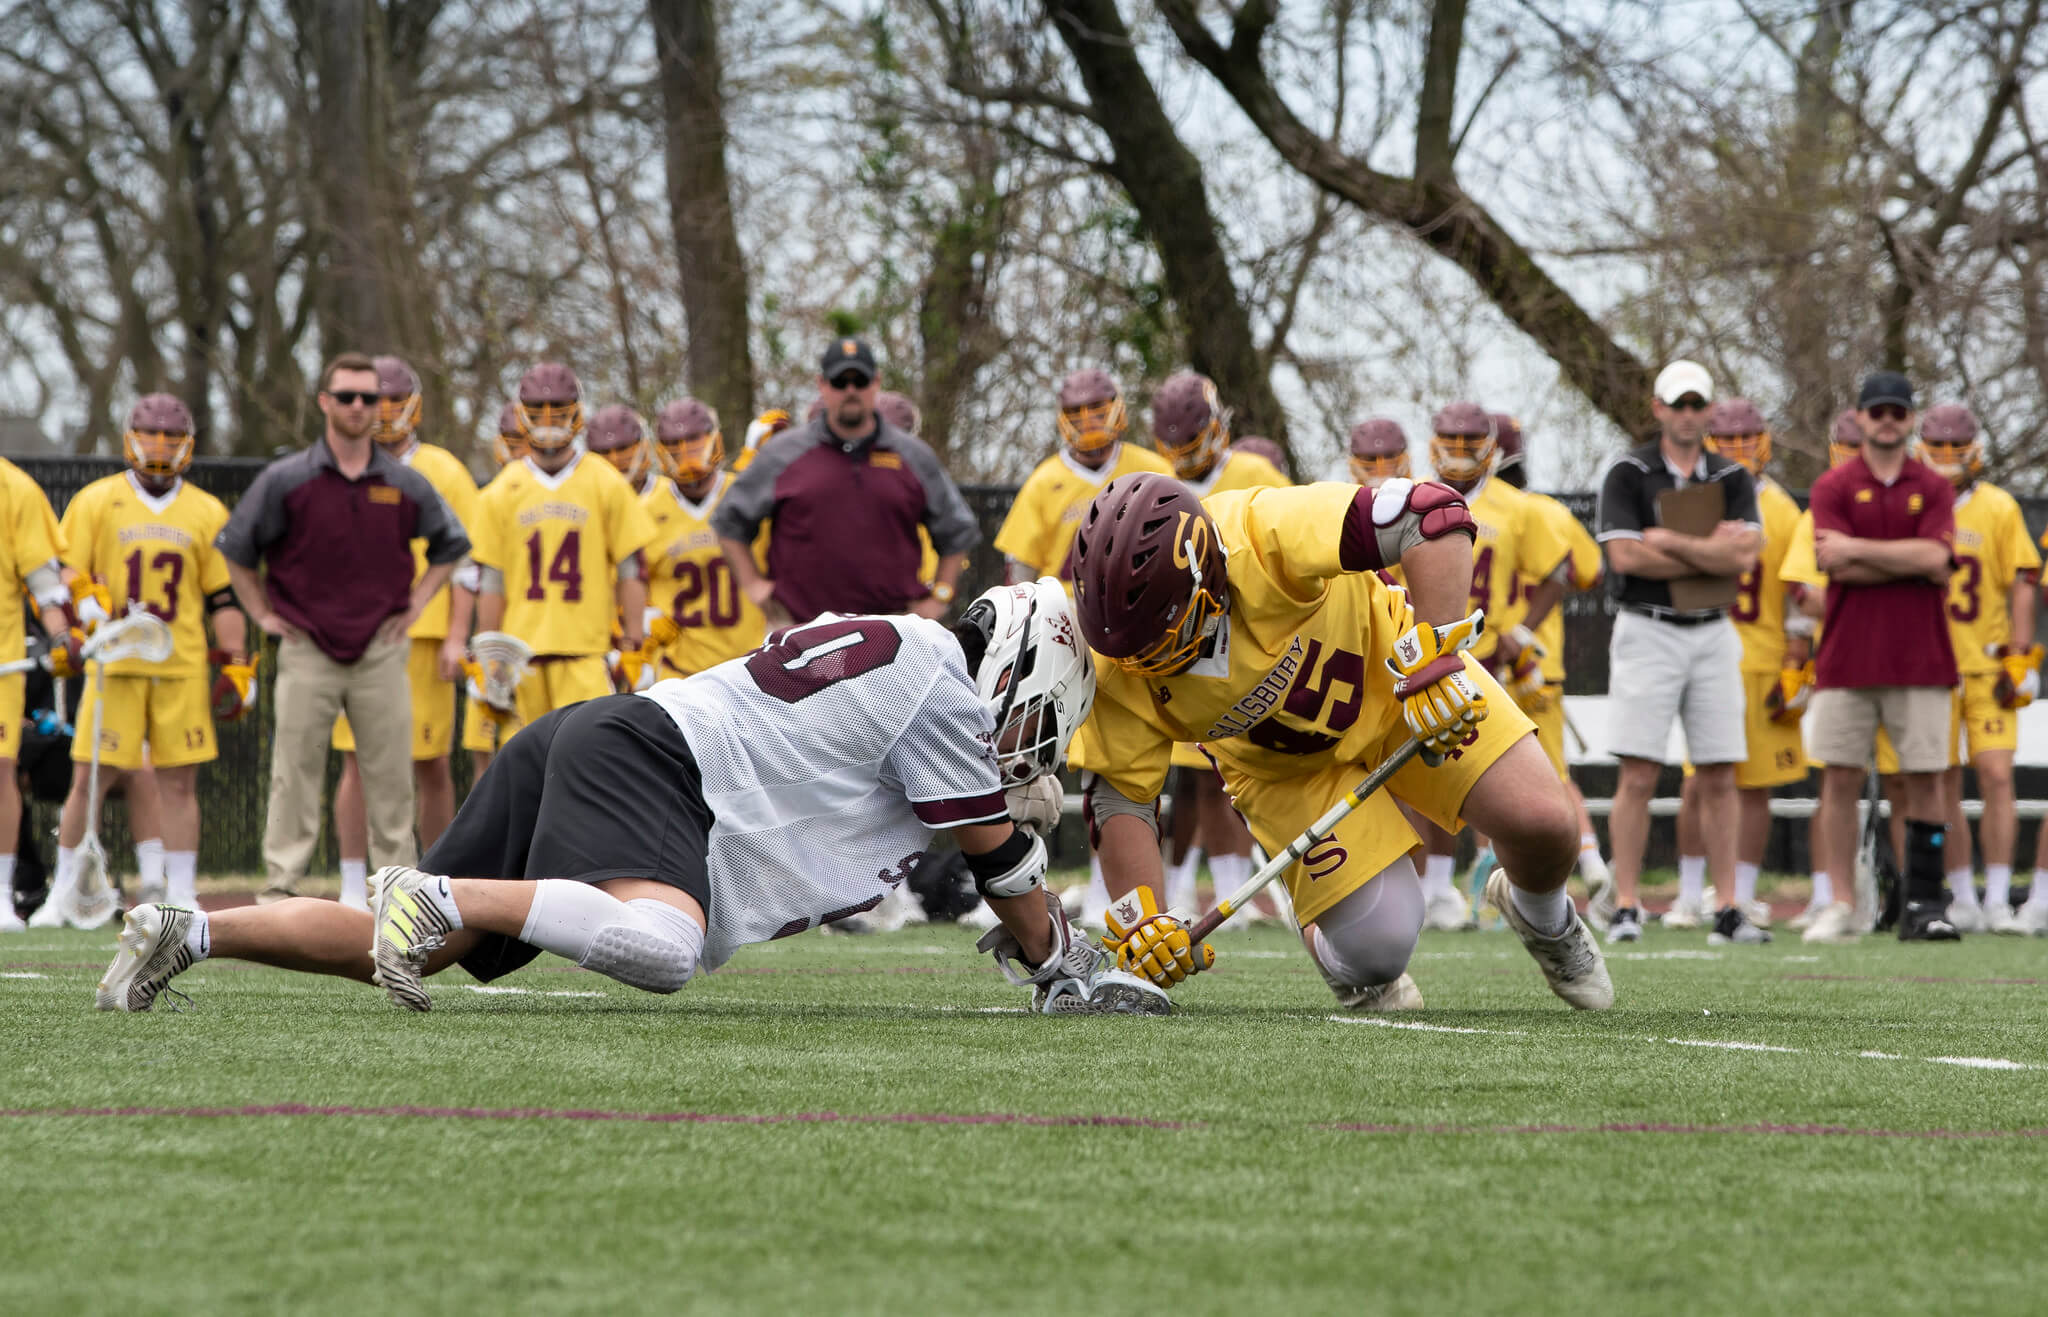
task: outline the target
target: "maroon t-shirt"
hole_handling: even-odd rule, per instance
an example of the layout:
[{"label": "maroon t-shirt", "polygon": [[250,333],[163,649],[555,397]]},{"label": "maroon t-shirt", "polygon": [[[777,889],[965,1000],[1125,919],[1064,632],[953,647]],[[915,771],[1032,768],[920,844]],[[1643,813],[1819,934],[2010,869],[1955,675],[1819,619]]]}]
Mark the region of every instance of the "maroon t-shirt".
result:
[{"label": "maroon t-shirt", "polygon": [[[1923,580],[1896,580],[1874,585],[1845,585],[1831,580],[1826,599],[1825,628],[1816,662],[1816,685],[1822,689],[1898,686],[1955,686],[1957,670],[1945,614],[1946,585]],[[1953,489],[1947,480],[1911,457],[1890,485],[1878,480],[1861,457],[1828,471],[1812,487],[1809,500],[1816,532],[1827,530],[1871,540],[1930,539],[1952,548],[1955,534]]]}]

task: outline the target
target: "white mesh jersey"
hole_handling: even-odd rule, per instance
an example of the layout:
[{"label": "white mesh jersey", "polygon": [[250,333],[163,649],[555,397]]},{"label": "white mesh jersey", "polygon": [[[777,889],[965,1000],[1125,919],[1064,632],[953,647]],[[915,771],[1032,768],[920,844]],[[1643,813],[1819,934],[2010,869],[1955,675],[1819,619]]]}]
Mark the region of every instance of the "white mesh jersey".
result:
[{"label": "white mesh jersey", "polygon": [[774,635],[765,647],[685,678],[661,681],[645,693],[675,719],[700,767],[704,799],[714,817],[707,850],[711,904],[703,961],[708,968],[723,964],[740,946],[798,933],[872,908],[911,874],[934,829],[1008,818],[993,750],[994,718],[973,687],[959,644],[940,623],[913,616],[843,617],[829,614]]}]

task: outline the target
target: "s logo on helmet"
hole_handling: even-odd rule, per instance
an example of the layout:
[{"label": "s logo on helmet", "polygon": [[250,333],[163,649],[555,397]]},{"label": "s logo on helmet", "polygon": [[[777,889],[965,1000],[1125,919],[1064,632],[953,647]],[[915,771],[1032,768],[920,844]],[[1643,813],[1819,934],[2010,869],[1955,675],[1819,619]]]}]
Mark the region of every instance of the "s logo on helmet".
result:
[{"label": "s logo on helmet", "polygon": [[[1180,513],[1173,540],[1173,560],[1176,567],[1187,567],[1203,555],[1208,532],[1207,519],[1193,519],[1190,513],[1184,511]],[[1188,524],[1193,520],[1192,531]]]}]

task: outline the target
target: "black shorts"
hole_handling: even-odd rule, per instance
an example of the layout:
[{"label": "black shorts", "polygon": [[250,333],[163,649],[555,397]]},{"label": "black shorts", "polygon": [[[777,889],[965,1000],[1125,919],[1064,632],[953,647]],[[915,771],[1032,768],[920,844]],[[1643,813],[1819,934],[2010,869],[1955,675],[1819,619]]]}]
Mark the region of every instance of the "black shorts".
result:
[{"label": "black shorts", "polygon": [[[702,796],[699,769],[680,731],[661,705],[636,695],[611,695],[552,711],[522,729],[495,755],[450,825],[420,861],[423,871],[460,878],[563,879],[594,883],[617,878],[644,878],[678,888],[710,912],[707,847],[712,818]],[[486,982],[523,967],[539,950],[506,935],[486,934],[482,943],[459,962],[473,975]]]}]

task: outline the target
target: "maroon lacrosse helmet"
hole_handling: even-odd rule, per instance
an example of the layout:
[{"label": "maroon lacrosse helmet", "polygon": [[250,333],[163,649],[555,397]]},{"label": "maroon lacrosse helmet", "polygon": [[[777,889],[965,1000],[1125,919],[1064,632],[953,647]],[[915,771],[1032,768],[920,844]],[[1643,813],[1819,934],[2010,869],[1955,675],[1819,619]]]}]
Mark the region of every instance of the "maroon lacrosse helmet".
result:
[{"label": "maroon lacrosse helmet", "polygon": [[194,420],[188,407],[176,396],[161,392],[144,395],[130,409],[123,437],[123,454],[130,468],[152,483],[165,484],[176,478],[189,466],[194,450]]},{"label": "maroon lacrosse helmet", "polygon": [[1491,413],[1496,428],[1497,470],[1521,462],[1525,455],[1524,431],[1516,417],[1507,413]]},{"label": "maroon lacrosse helmet", "polygon": [[420,383],[414,370],[404,359],[394,355],[384,355],[373,358],[373,365],[377,374],[379,398],[373,436],[376,442],[390,448],[403,449],[412,441],[420,416],[422,404]]},{"label": "maroon lacrosse helmet", "polygon": [[1258,435],[1247,435],[1234,440],[1230,447],[1232,452],[1242,451],[1263,458],[1284,474],[1287,469],[1286,457],[1278,444],[1270,438]]},{"label": "maroon lacrosse helmet", "polygon": [[1920,419],[1921,459],[1960,489],[1967,488],[1981,473],[1984,467],[1983,450],[1978,422],[1969,408],[1961,404],[1942,404],[1928,408]]},{"label": "maroon lacrosse helmet", "polygon": [[1076,454],[1098,452],[1112,446],[1120,440],[1128,424],[1127,410],[1118,385],[1108,373],[1098,368],[1084,368],[1070,373],[1062,381],[1057,394],[1057,427],[1062,440]]},{"label": "maroon lacrosse helmet", "polygon": [[913,436],[918,434],[921,424],[921,413],[917,406],[908,396],[896,391],[884,390],[877,395],[876,410],[888,424]]},{"label": "maroon lacrosse helmet", "polygon": [[498,418],[497,431],[492,438],[492,449],[494,457],[500,467],[524,457],[529,449],[522,429],[519,405],[515,398],[502,408]]},{"label": "maroon lacrosse helmet", "polygon": [[582,433],[585,423],[579,380],[571,368],[561,363],[545,362],[530,368],[521,379],[517,397],[522,433],[534,451],[544,453],[556,452],[566,448]]},{"label": "maroon lacrosse helmet", "polygon": [[1433,434],[1430,447],[1432,463],[1439,479],[1455,485],[1469,485],[1476,482],[1490,470],[1498,444],[1498,427],[1493,415],[1477,402],[1459,401],[1446,405],[1432,418]]},{"label": "maroon lacrosse helmet", "polygon": [[1829,461],[1831,469],[1859,455],[1865,440],[1855,409],[1849,408],[1838,413],[1831,424],[1829,439]]},{"label": "maroon lacrosse helmet", "polygon": [[[692,396],[666,403],[656,418],[656,456],[666,474],[686,488],[706,481],[717,470],[725,456],[725,446],[719,419],[715,409]],[[788,425],[787,414],[777,412],[784,427]]]},{"label": "maroon lacrosse helmet", "polygon": [[1398,423],[1388,417],[1370,417],[1354,426],[1348,438],[1349,470],[1355,482],[1375,490],[1390,479],[1410,477],[1412,472],[1406,435]]},{"label": "maroon lacrosse helmet", "polygon": [[597,410],[589,420],[585,442],[588,450],[606,458],[636,489],[640,488],[652,464],[645,421],[628,404],[610,404]]},{"label": "maroon lacrosse helmet", "polygon": [[1714,401],[1709,408],[1706,433],[1703,442],[1707,450],[1739,463],[1755,474],[1761,474],[1771,459],[1772,439],[1767,420],[1752,401],[1740,396]]},{"label": "maroon lacrosse helmet", "polygon": [[1151,424],[1156,449],[1171,462],[1176,475],[1184,479],[1196,479],[1208,473],[1229,445],[1230,411],[1222,405],[1215,384],[1207,377],[1189,370],[1170,377],[1152,397]]},{"label": "maroon lacrosse helmet", "polygon": [[1159,675],[1180,671],[1194,660],[1230,604],[1223,549],[1214,523],[1191,489],[1167,475],[1145,472],[1113,479],[1088,505],[1074,539],[1070,562],[1080,623],[1090,647],[1134,674]]}]

